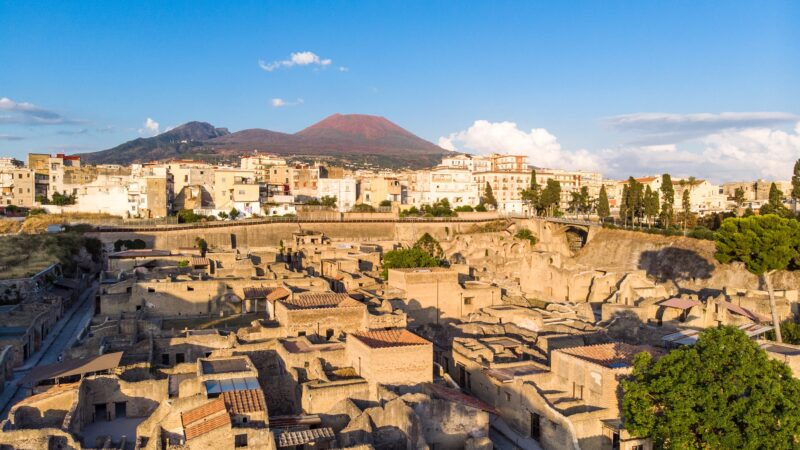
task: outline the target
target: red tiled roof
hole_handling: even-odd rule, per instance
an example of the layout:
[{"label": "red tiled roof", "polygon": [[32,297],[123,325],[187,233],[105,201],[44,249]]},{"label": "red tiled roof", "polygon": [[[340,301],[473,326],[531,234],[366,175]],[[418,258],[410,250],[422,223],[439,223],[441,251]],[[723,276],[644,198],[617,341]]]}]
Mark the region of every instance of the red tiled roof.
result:
[{"label": "red tiled roof", "polygon": [[283,303],[291,307],[299,309],[331,308],[340,307],[352,307],[363,306],[363,304],[352,298],[347,294],[343,293],[329,293],[306,293],[282,300]]},{"label": "red tiled roof", "polygon": [[235,414],[241,414],[262,411],[266,411],[266,402],[262,391],[258,389],[249,389],[247,390],[236,390],[223,392],[221,396],[227,406],[229,411]]},{"label": "red tiled roof", "polygon": [[193,256],[191,259],[191,265],[196,267],[199,266],[208,266],[209,264],[209,259],[204,257],[199,257]]},{"label": "red tiled roof", "polygon": [[278,289],[282,289],[284,288],[279,288],[259,286],[255,286],[251,287],[247,287],[243,288],[244,299],[266,298],[271,293]]},{"label": "red tiled roof", "polygon": [[467,394],[463,393],[457,389],[453,389],[432,383],[424,385],[436,396],[445,400],[462,404],[470,407],[488,412],[495,415],[499,415],[499,412],[493,407],[477,398]]},{"label": "red tiled roof", "polygon": [[661,351],[653,347],[644,345],[637,346],[619,342],[559,349],[553,351],[560,352],[609,368],[616,368],[629,367],[632,363],[634,356],[639,353],[645,351],[653,355],[659,355]]},{"label": "red tiled roof", "polygon": [[230,417],[226,409],[224,398],[219,398],[211,402],[205,404],[181,414],[181,418],[185,436],[187,440],[197,437],[224,426],[230,426],[231,422]]},{"label": "red tiled roof", "polygon": [[277,300],[288,297],[291,293],[289,290],[283,287],[278,287],[267,295],[266,299],[271,302],[275,302]]},{"label": "red tiled roof", "polygon": [[383,348],[407,346],[426,345],[431,345],[431,342],[405,329],[395,329],[391,330],[377,330],[350,334],[349,336],[356,338],[371,348]]},{"label": "red tiled roof", "polygon": [[681,298],[671,298],[659,304],[660,306],[669,307],[685,310],[702,304],[698,301],[689,299]]},{"label": "red tiled roof", "polygon": [[182,425],[185,427],[221,411],[225,411],[225,404],[222,398],[220,398],[185,412],[181,414]]},{"label": "red tiled roof", "polygon": [[184,429],[184,433],[187,440],[190,440],[222,427],[226,426],[230,426],[231,422],[230,416],[226,412],[204,421],[195,423]]}]

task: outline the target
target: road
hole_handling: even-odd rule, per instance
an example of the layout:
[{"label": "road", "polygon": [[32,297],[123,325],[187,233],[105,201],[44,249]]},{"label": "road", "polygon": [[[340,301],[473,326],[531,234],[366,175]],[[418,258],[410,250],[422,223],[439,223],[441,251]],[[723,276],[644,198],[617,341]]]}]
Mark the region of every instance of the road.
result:
[{"label": "road", "polygon": [[13,378],[6,382],[4,391],[0,395],[0,420],[4,420],[12,406],[27,396],[26,390],[20,388],[21,381],[32,368],[57,362],[60,354],[75,343],[81,331],[88,325],[93,315],[95,293],[98,286],[96,281],[92,286],[85,290],[45,339],[40,349],[36,352],[21,366],[15,369]]}]

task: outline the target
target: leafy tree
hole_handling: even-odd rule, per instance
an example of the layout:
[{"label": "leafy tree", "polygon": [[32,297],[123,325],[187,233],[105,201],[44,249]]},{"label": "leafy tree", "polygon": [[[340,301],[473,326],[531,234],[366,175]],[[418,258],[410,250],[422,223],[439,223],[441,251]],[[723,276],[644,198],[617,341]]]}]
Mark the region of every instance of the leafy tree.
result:
[{"label": "leafy tree", "polygon": [[176,215],[179,223],[194,223],[199,222],[207,218],[203,215],[197,214],[193,211],[189,209],[182,209],[177,212]]},{"label": "leafy tree", "polygon": [[797,213],[797,204],[800,199],[800,158],[794,163],[793,174],[791,180],[792,187],[791,196],[793,200],[793,210],[796,215]]},{"label": "leafy tree", "polygon": [[228,214],[230,218],[234,220],[239,217],[240,213],[241,214],[239,210],[235,208],[232,208],[230,212]]},{"label": "leafy tree", "polygon": [[690,193],[689,189],[684,189],[682,195],[682,211],[683,229],[686,230],[691,214],[691,202]]},{"label": "leafy tree", "polygon": [[600,189],[598,200],[597,209],[597,213],[601,220],[604,220],[610,216],[610,208],[607,193],[604,185],[602,185]]},{"label": "leafy tree", "polygon": [[592,207],[592,202],[589,195],[589,191],[587,186],[583,186],[580,190],[580,196],[579,194],[580,199],[579,208],[581,212],[587,215],[591,213]]},{"label": "leafy tree", "polygon": [[442,261],[434,257],[421,248],[411,247],[413,248],[393,250],[386,253],[383,257],[383,268],[382,275],[384,279],[388,279],[388,270],[394,268],[438,267],[442,265]]},{"label": "leafy tree", "polygon": [[222,211],[218,213],[219,218],[223,220],[227,219],[229,217],[227,212]]},{"label": "leafy tree", "polygon": [[534,168],[531,173],[531,179],[529,188],[522,190],[520,194],[523,201],[536,215],[539,215],[541,208],[540,209],[541,198],[541,188],[536,179],[536,172]]},{"label": "leafy tree", "polygon": [[734,191],[734,203],[736,204],[737,212],[737,216],[739,211],[742,207],[745,201],[745,192],[743,188],[741,187],[737,187]]},{"label": "leafy tree", "polygon": [[475,209],[476,212],[487,212],[487,211],[486,207],[482,204],[480,204],[476,206]]},{"label": "leafy tree", "polygon": [[627,225],[627,221],[629,212],[628,213],[629,207],[628,203],[629,201],[629,188],[626,183],[623,187],[622,193],[620,201],[619,214],[620,219],[623,221],[623,225]]},{"label": "leafy tree", "polygon": [[391,201],[387,199],[380,202],[379,205],[381,207],[390,207],[392,206],[392,202]]},{"label": "leafy tree", "polygon": [[351,211],[353,212],[366,213],[372,213],[376,212],[375,208],[368,204],[357,204],[352,207]]},{"label": "leafy tree", "polygon": [[661,220],[663,228],[668,228],[672,225],[674,218],[674,189],[670,174],[664,174],[663,173],[661,187],[660,186],[662,202],[661,209]]},{"label": "leafy tree", "polygon": [[770,187],[768,199],[768,203],[762,206],[759,211],[761,215],[774,214],[787,218],[795,217],[790,210],[783,205],[783,192],[777,188],[777,185],[773,182]]},{"label": "leafy tree", "polygon": [[496,209],[498,204],[493,194],[492,188],[488,180],[485,185],[485,189],[482,203],[486,205],[490,205]]},{"label": "leafy tree", "polygon": [[570,194],[571,198],[569,202],[569,209],[574,213],[577,218],[579,212],[582,210],[581,206],[581,197],[580,192],[572,191]]},{"label": "leafy tree", "polygon": [[634,435],[653,439],[655,448],[672,449],[788,449],[797,447],[800,433],[800,380],[794,379],[788,366],[767,356],[766,352],[735,327],[706,328],[695,345],[681,347],[654,361],[649,353],[641,353],[635,357],[632,375],[621,383],[623,390],[622,413],[626,429]]},{"label": "leafy tree", "polygon": [[443,250],[439,242],[428,233],[426,232],[419,238],[413,246],[413,248],[418,248],[423,250],[435,258],[439,259],[443,259],[445,255]]},{"label": "leafy tree", "polygon": [[75,195],[70,195],[62,194],[55,191],[52,196],[51,204],[59,206],[71,205],[75,205]]},{"label": "leafy tree", "polygon": [[[800,345],[800,324],[792,319],[786,319],[781,324],[781,332],[784,342],[795,345]],[[775,339],[775,331],[771,331],[766,334],[766,338],[773,340]]]},{"label": "leafy tree", "polygon": [[335,196],[323,196],[320,200],[320,205],[332,208],[335,208],[337,205],[337,197]]},{"label": "leafy tree", "polygon": [[546,187],[542,190],[540,202],[542,208],[546,211],[548,216],[555,216],[558,210],[561,198],[561,188],[560,183],[556,180],[551,178],[547,180]]},{"label": "leafy tree", "polygon": [[123,240],[121,239],[114,242],[114,251],[118,252],[123,250],[123,248],[127,250],[146,249],[146,242],[138,238],[134,240]]},{"label": "leafy tree", "polygon": [[729,218],[723,221],[722,225],[715,235],[716,245],[716,259],[722,263],[738,261],[744,263],[748,271],[761,277],[768,290],[770,307],[778,341],[782,342],[771,276],[775,271],[787,269],[791,263],[800,264],[800,227],[797,220],[786,219],[775,215],[766,215],[741,218]]},{"label": "leafy tree", "polygon": [[476,209],[469,205],[464,205],[457,207],[453,210],[456,212],[474,212],[475,210]]},{"label": "leafy tree", "polygon": [[658,216],[660,204],[659,203],[659,196],[658,191],[653,191],[649,185],[647,185],[645,190],[644,197],[644,215],[647,219],[649,224],[652,225],[654,219]]},{"label": "leafy tree", "polygon": [[532,245],[536,245],[537,239],[533,234],[528,228],[521,228],[515,233],[514,237],[521,240],[528,240]]},{"label": "leafy tree", "polygon": [[208,249],[208,245],[204,238],[196,237],[195,240],[195,244],[196,248],[198,248],[201,254],[201,257],[205,257]]}]

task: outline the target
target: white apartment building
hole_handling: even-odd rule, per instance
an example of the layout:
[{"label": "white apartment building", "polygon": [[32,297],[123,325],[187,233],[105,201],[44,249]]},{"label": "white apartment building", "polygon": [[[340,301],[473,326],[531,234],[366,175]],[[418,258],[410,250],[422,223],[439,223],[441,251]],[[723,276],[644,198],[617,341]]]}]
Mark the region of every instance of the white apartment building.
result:
[{"label": "white apartment building", "polygon": [[357,181],[352,178],[319,178],[317,184],[317,197],[321,199],[323,196],[336,197],[337,201],[337,209],[341,212],[349,211],[356,203],[357,197]]},{"label": "white apartment building", "polygon": [[288,165],[284,158],[269,154],[262,154],[257,152],[251,155],[242,156],[240,160],[240,169],[255,171],[257,181],[263,183],[270,181],[271,177],[271,169],[275,166],[279,166],[284,167]]},{"label": "white apartment building", "polygon": [[256,172],[252,170],[229,168],[217,168],[214,172],[214,187],[213,191],[214,207],[214,215],[224,211],[227,215],[234,208],[242,215],[246,217],[254,214],[262,215],[260,185],[256,180]]},{"label": "white apartment building", "polygon": [[417,171],[414,175],[409,187],[408,198],[408,203],[417,206],[435,203],[447,198],[452,208],[463,206],[477,206],[480,202],[478,186],[471,171],[467,167],[449,166],[441,166],[425,171]]}]

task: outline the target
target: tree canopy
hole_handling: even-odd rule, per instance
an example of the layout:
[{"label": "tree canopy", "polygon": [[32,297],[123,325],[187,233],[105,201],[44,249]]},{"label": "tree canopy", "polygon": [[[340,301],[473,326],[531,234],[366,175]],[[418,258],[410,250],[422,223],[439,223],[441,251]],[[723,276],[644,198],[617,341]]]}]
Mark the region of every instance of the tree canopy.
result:
[{"label": "tree canopy", "polygon": [[597,213],[601,220],[607,219],[610,215],[610,208],[607,193],[604,185],[602,185],[599,193],[597,207]]},{"label": "tree canopy", "polygon": [[413,247],[421,249],[427,252],[427,253],[435,258],[440,259],[444,259],[444,252],[439,242],[428,233],[426,232],[417,240]]},{"label": "tree canopy", "polygon": [[775,215],[766,215],[725,219],[715,236],[716,244],[716,259],[722,263],[727,263],[739,261],[744,263],[748,271],[757,275],[762,275],[770,271],[786,269],[790,263],[798,264],[798,246],[800,246],[800,227],[796,220],[782,218]]},{"label": "tree canopy", "polygon": [[420,247],[413,247],[412,248],[393,250],[384,254],[383,259],[383,270],[382,275],[384,279],[388,279],[388,270],[394,268],[407,268],[430,267],[437,267],[442,265],[442,261],[434,257]]},{"label": "tree canopy", "polygon": [[668,174],[663,174],[662,177],[661,188],[660,186],[662,203],[661,208],[661,220],[663,227],[668,228],[673,223],[674,217],[674,188],[672,184],[671,176]]},{"label": "tree canopy", "polygon": [[497,208],[497,202],[493,194],[492,188],[488,180],[485,185],[484,195],[482,198],[482,203],[493,206],[495,208]]},{"label": "tree canopy", "polygon": [[653,438],[655,448],[676,449],[783,449],[796,448],[800,442],[800,381],[792,377],[790,369],[783,363],[769,358],[764,350],[734,326],[705,329],[695,345],[676,349],[656,361],[647,353],[636,355],[632,376],[622,384],[624,394],[622,403],[623,417],[626,429],[634,435]]}]

